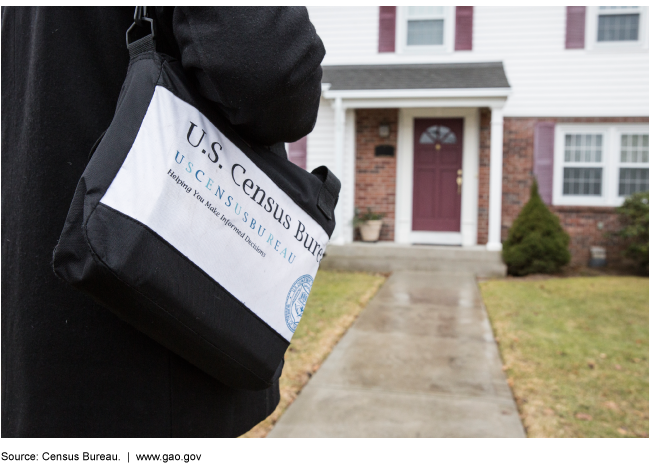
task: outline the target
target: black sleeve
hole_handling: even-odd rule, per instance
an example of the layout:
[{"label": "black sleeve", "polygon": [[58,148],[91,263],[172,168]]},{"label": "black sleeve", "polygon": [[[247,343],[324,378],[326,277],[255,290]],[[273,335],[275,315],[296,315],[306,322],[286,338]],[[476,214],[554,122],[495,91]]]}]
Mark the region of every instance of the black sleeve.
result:
[{"label": "black sleeve", "polygon": [[175,7],[173,15],[173,33],[179,48],[182,63],[185,69],[194,75],[202,95],[216,103],[242,136],[260,144],[269,145],[281,142],[292,142],[308,134],[315,125],[321,90],[322,69],[320,65],[325,53],[324,47],[312,24],[305,7]]}]

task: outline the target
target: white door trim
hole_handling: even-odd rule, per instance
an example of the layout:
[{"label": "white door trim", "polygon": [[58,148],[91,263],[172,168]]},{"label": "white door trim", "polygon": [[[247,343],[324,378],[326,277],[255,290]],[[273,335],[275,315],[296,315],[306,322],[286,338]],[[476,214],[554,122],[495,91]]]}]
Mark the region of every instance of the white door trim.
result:
[{"label": "white door trim", "polygon": [[[396,209],[395,242],[405,244],[421,243],[436,244],[452,244],[466,246],[476,245],[477,237],[478,209],[479,132],[479,108],[403,108],[399,110],[396,188]],[[461,233],[445,232],[412,232],[413,180],[413,134],[415,118],[463,118],[463,182],[461,194]]]}]

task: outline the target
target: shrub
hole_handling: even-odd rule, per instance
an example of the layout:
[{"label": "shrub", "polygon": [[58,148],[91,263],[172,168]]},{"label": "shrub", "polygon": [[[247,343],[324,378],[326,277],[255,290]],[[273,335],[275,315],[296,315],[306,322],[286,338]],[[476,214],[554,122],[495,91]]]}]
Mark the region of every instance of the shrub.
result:
[{"label": "shrub", "polygon": [[617,210],[622,227],[616,234],[625,239],[627,243],[627,247],[624,252],[625,256],[631,259],[636,263],[640,270],[648,270],[649,238],[649,196],[648,192],[631,194]]},{"label": "shrub", "polygon": [[511,228],[508,237],[503,246],[503,258],[508,268],[508,273],[519,276],[534,273],[555,273],[563,266],[569,263],[571,257],[568,248],[570,238],[560,224],[559,218],[550,211],[539,196],[537,183],[535,180],[531,189],[531,198],[523,208]]}]

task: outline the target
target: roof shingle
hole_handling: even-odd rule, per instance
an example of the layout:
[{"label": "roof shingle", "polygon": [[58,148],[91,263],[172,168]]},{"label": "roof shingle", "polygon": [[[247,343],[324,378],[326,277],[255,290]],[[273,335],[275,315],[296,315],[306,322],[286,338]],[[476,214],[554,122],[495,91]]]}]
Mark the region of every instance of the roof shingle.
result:
[{"label": "roof shingle", "polygon": [[423,64],[393,65],[324,66],[322,82],[331,84],[330,90],[369,90],[392,89],[456,89],[487,88],[510,88],[502,62],[486,63]]}]

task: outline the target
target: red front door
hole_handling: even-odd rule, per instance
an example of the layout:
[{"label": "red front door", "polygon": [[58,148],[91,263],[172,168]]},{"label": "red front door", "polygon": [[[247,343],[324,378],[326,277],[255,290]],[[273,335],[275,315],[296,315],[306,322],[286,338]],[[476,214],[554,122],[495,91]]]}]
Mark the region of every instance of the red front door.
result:
[{"label": "red front door", "polygon": [[463,119],[414,119],[414,155],[413,212],[412,230],[417,231],[460,232],[460,220],[461,198],[459,181],[462,177],[462,143]]}]

